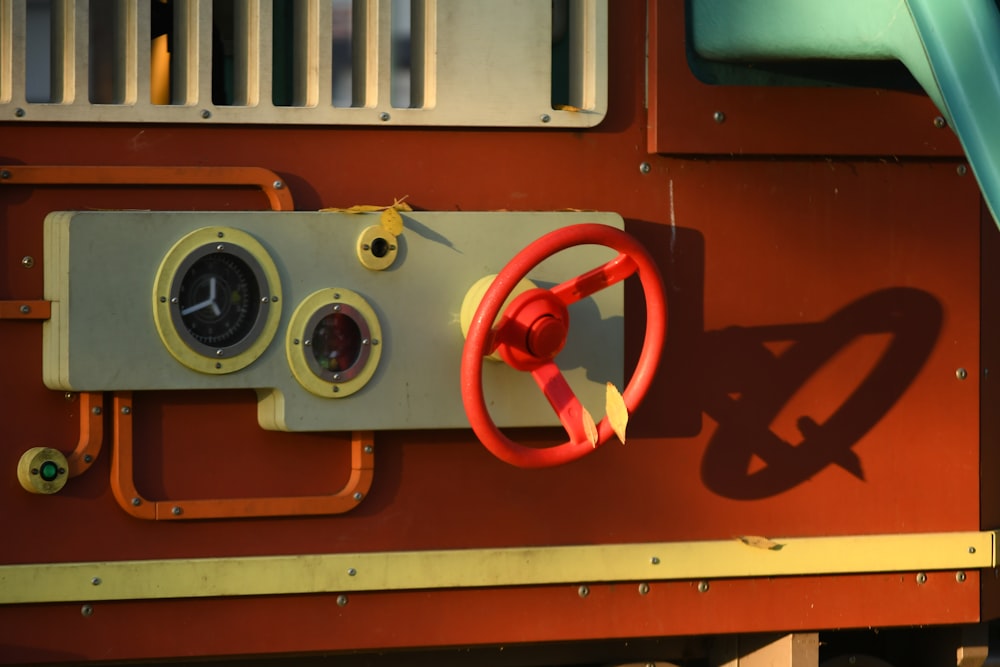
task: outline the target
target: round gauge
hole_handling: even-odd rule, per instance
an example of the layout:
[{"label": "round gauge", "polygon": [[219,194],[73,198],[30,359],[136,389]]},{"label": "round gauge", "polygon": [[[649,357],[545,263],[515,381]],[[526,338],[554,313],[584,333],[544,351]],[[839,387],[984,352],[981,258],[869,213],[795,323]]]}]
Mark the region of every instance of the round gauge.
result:
[{"label": "round gauge", "polygon": [[154,315],[161,340],[175,359],[195,370],[210,373],[227,373],[244,368],[258,358],[275,334],[280,314],[279,278],[275,266],[262,246],[246,232],[228,228],[205,228],[193,232],[179,241],[168,253],[161,264],[154,284]]},{"label": "round gauge", "polygon": [[315,292],[299,304],[292,316],[286,340],[286,353],[293,375],[302,386],[312,393],[323,397],[342,398],[357,392],[371,380],[378,365],[383,347],[381,328],[375,312],[362,296],[350,290],[339,288],[329,288]]},{"label": "round gauge", "polygon": [[237,255],[219,251],[198,258],[181,278],[177,292],[179,315],[184,328],[191,337],[204,345],[216,348],[232,347],[247,339],[257,321],[261,311],[260,288],[257,277],[249,265]]}]

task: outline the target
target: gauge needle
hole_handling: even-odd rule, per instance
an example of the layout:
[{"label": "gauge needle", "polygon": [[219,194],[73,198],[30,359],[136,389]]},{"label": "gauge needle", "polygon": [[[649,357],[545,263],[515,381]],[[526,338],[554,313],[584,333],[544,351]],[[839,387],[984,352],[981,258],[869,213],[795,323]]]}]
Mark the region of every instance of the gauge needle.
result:
[{"label": "gauge needle", "polygon": [[211,304],[214,315],[217,317],[221,314],[221,310],[215,301],[216,295],[216,278],[212,277],[210,280],[210,293],[209,300]]},{"label": "gauge needle", "polygon": [[209,298],[203,301],[185,308],[181,310],[181,315],[185,316],[189,314],[197,312],[207,307],[211,306],[215,315],[217,316],[221,314],[221,311],[215,303],[216,289],[216,278],[212,277],[210,280],[210,290]]}]

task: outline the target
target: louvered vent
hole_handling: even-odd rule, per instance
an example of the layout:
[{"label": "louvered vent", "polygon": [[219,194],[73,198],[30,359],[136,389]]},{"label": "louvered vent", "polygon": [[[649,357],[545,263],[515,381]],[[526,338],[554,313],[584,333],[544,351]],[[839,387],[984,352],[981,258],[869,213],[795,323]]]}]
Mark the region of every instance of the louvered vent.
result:
[{"label": "louvered vent", "polygon": [[599,124],[607,108],[607,0],[230,0],[0,0],[0,118],[13,121],[156,123],[252,123],[285,124],[587,127]]}]

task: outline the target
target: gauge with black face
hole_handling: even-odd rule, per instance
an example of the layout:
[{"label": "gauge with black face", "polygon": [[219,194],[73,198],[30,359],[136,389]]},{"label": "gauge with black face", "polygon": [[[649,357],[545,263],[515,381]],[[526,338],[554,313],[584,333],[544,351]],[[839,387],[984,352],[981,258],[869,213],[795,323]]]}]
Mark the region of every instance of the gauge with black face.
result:
[{"label": "gauge with black face", "polygon": [[247,366],[260,356],[275,334],[280,317],[280,281],[276,266],[261,243],[242,230],[224,227],[206,227],[190,233],[178,241],[163,258],[154,281],[154,319],[161,341],[176,360],[196,371],[215,374],[233,372]]},{"label": "gauge with black face", "polygon": [[214,252],[196,260],[181,279],[177,296],[180,319],[186,331],[191,337],[205,345],[216,348],[230,347],[245,339],[252,330],[260,312],[260,287],[252,269],[238,256],[224,252]]}]

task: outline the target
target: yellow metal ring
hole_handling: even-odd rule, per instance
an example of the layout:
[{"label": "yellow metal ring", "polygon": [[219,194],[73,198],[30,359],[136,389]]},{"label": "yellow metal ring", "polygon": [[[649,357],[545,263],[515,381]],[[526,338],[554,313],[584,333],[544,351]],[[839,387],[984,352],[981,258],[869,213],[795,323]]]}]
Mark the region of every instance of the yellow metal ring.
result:
[{"label": "yellow metal ring", "polygon": [[396,260],[398,253],[398,243],[396,237],[390,233],[381,225],[373,225],[363,230],[357,241],[356,253],[359,260],[365,268],[377,271],[383,270],[391,266]]},{"label": "yellow metal ring", "polygon": [[[157,271],[152,295],[155,326],[163,344],[176,360],[195,371],[210,374],[225,374],[243,369],[258,359],[276,335],[281,313],[281,288],[279,274],[273,261],[263,246],[251,235],[241,230],[224,227],[206,227],[192,232],[180,239],[166,254]],[[264,321],[252,341],[230,356],[212,356],[192,348],[182,335],[172,314],[171,291],[179,277],[178,272],[185,260],[208,244],[224,243],[227,247],[239,249],[256,263],[263,280],[259,287],[262,298],[267,296],[267,302],[262,304]]]},{"label": "yellow metal ring", "polygon": [[26,451],[21,457],[18,464],[18,479],[22,487],[29,492],[39,494],[55,494],[63,488],[68,478],[68,463],[64,454],[58,450],[46,447],[35,447]]},{"label": "yellow metal ring", "polygon": [[[324,398],[344,398],[357,392],[370,381],[378,365],[384,345],[381,328],[375,312],[362,296],[350,290],[341,288],[326,288],[313,293],[301,302],[292,315],[286,338],[286,353],[289,365],[296,380],[311,393]],[[342,379],[334,378],[333,374],[321,372],[317,367],[311,350],[313,329],[318,318],[327,313],[342,312],[354,319],[363,338],[361,342],[363,349],[354,365],[344,371]]]}]

